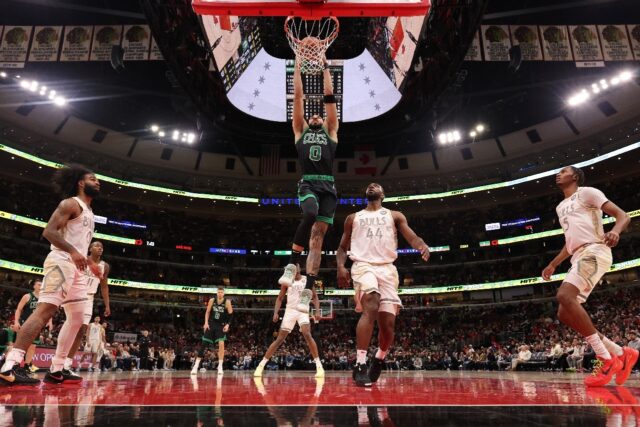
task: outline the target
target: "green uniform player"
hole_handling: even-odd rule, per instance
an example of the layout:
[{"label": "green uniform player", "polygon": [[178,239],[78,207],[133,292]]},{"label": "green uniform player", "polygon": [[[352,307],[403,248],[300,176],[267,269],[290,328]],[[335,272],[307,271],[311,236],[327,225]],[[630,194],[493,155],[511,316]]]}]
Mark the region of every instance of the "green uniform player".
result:
[{"label": "green uniform player", "polygon": [[[192,368],[191,374],[196,375],[202,359],[205,353],[205,349],[217,343],[218,345],[218,374],[223,375],[223,368],[225,347],[226,335],[229,329],[233,312],[231,301],[224,298],[224,288],[219,287],[217,291],[217,295],[208,301],[203,328],[204,333],[202,339],[202,343],[196,359]],[[211,325],[208,323],[211,319]]]},{"label": "green uniform player", "polygon": [[301,254],[308,244],[308,254],[306,262],[306,272],[307,280],[306,287],[302,294],[297,309],[308,314],[312,293],[320,265],[323,240],[328,227],[332,224],[337,204],[337,197],[334,182],[333,167],[338,139],[337,135],[339,124],[331,74],[325,58],[324,63],[323,79],[325,118],[315,114],[305,121],[304,112],[304,98],[302,78],[298,62],[295,69],[294,78],[293,133],[299,160],[303,175],[298,185],[298,196],[303,215],[293,239],[292,254],[282,276],[279,280],[279,285],[288,287],[292,285],[296,274],[296,266],[299,262]]}]

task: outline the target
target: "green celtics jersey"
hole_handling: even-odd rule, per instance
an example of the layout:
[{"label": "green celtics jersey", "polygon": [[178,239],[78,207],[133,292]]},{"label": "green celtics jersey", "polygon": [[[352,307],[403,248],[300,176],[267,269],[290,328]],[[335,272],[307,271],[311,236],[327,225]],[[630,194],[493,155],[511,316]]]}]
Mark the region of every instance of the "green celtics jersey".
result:
[{"label": "green celtics jersey", "polygon": [[333,163],[337,146],[337,142],[330,138],[324,127],[315,131],[310,128],[306,129],[296,143],[296,147],[298,154],[298,159],[304,175],[333,176]]}]

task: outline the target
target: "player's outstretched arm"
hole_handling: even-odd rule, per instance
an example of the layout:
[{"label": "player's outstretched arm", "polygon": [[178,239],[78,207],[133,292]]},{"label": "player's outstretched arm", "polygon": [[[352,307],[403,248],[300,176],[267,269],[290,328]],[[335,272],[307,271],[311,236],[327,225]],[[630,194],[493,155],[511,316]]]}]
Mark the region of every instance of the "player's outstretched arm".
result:
[{"label": "player's outstretched arm", "polygon": [[392,211],[393,218],[395,223],[396,227],[400,232],[413,249],[419,250],[422,258],[425,262],[429,260],[430,255],[430,251],[428,246],[423,239],[418,236],[409,226],[405,215],[400,212],[396,211]]},{"label": "player's outstretched arm", "polygon": [[108,277],[110,270],[110,265],[107,263],[105,263],[103,275],[100,282],[100,286],[101,294],[105,307],[104,316],[108,318],[111,314],[110,307],[110,302],[108,284]]},{"label": "player's outstretched arm", "polygon": [[287,291],[287,287],[285,286],[281,286],[281,288],[276,300],[274,308],[273,318],[273,322],[276,323],[279,319],[279,313],[282,303]]},{"label": "player's outstretched arm", "polygon": [[330,138],[337,142],[337,134],[339,126],[337,107],[334,95],[333,85],[330,70],[325,57],[324,62],[323,78],[324,96],[324,105],[326,117],[326,124],[327,132]]},{"label": "player's outstretched arm", "polygon": [[314,290],[312,290],[312,300],[314,305],[315,311],[314,318],[317,323],[320,319],[320,303],[319,298],[317,293],[314,288]]},{"label": "player's outstretched arm", "polygon": [[336,254],[337,262],[337,271],[338,285],[344,288],[349,286],[350,278],[349,272],[345,266],[347,259],[347,253],[350,248],[351,238],[355,214],[352,214],[347,217],[345,221],[343,234]]},{"label": "player's outstretched arm", "polygon": [[550,280],[556,268],[565,260],[570,256],[567,249],[565,245],[556,257],[543,269],[542,274],[542,278],[547,281]]},{"label": "player's outstretched arm", "polygon": [[209,328],[209,323],[208,323],[210,316],[214,300],[215,297],[209,300],[205,314],[205,319],[203,327],[204,330],[208,330]]},{"label": "player's outstretched arm", "polygon": [[608,247],[614,247],[619,243],[620,234],[626,230],[630,222],[630,216],[623,210],[614,203],[610,201],[608,201],[602,205],[602,210],[608,215],[616,219],[615,225],[610,232],[605,233],[604,242]]},{"label": "player's outstretched arm", "polygon": [[20,300],[16,309],[15,314],[14,321],[14,325],[16,328],[16,330],[20,328],[20,320],[22,313],[23,310],[30,298],[30,294],[25,294]]},{"label": "player's outstretched arm", "polygon": [[304,92],[301,74],[298,61],[296,61],[293,80],[294,92],[293,114],[292,119],[292,126],[294,134],[294,141],[298,141],[308,125],[304,117]]},{"label": "player's outstretched arm", "polygon": [[223,332],[225,332],[226,333],[229,329],[233,312],[232,304],[230,300],[227,299],[225,302],[225,306],[227,313],[227,320],[225,325],[223,328]]}]

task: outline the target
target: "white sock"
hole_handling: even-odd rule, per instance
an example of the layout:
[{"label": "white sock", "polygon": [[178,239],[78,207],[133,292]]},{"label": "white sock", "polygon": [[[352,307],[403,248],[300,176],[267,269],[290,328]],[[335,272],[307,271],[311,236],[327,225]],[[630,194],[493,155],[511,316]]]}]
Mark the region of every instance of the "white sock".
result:
[{"label": "white sock", "polygon": [[317,358],[315,358],[314,361],[316,365],[317,370],[318,369],[322,368],[322,364],[319,357]]},{"label": "white sock", "polygon": [[356,363],[359,364],[366,364],[367,350],[359,350],[358,348],[357,353],[357,359]]},{"label": "white sock", "polygon": [[196,358],[192,371],[193,369],[194,371],[198,370],[199,366],[201,362],[201,358]]},{"label": "white sock", "polygon": [[611,359],[611,355],[607,349],[597,333],[586,337],[586,341],[590,344],[597,356],[602,359]]},{"label": "white sock", "polygon": [[25,350],[18,349],[14,347],[9,353],[6,358],[5,362],[0,370],[0,372],[5,372],[12,369],[16,365],[20,365],[24,359],[25,354]]},{"label": "white sock", "polygon": [[218,371],[222,371],[223,369],[223,364],[224,363],[220,362],[218,364]]},{"label": "white sock", "polygon": [[604,344],[607,349],[611,354],[615,354],[617,356],[622,356],[623,354],[623,349],[617,344],[608,339],[607,337],[603,336],[602,339],[603,344]]},{"label": "white sock", "polygon": [[387,352],[388,351],[384,351],[379,348],[378,349],[376,353],[375,358],[382,360],[384,360],[386,356]]},{"label": "white sock", "polygon": [[68,357],[65,359],[64,368],[64,369],[69,370],[72,368],[73,363],[73,359]]},{"label": "white sock", "polygon": [[260,367],[265,367],[268,362],[268,359],[264,358],[263,358],[259,364]]}]

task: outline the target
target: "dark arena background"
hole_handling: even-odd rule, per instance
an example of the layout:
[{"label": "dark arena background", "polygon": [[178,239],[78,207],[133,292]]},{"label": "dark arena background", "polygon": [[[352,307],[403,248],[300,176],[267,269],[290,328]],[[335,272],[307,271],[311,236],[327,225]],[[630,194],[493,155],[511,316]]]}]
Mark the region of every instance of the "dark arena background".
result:
[{"label": "dark arena background", "polygon": [[[640,426],[640,390],[637,356],[640,339],[640,9],[636,0],[447,0],[367,1],[65,0],[5,0],[0,13],[0,387],[0,426],[145,425],[190,426],[254,425],[303,426]],[[394,255],[401,308],[395,320],[393,344],[387,349],[390,312],[377,311],[391,300],[381,288],[365,294],[354,264],[350,283],[343,280],[342,258],[366,220],[347,221],[348,216],[380,202],[369,183],[383,187],[382,215],[401,211],[416,239],[396,222],[389,234],[369,234],[369,247]],[[328,195],[304,193],[304,182],[320,182],[307,165],[327,148],[314,145],[305,164],[297,160],[308,141],[293,144],[298,117],[320,114],[329,130],[333,105],[339,122],[337,149],[321,182],[336,189],[336,208],[311,219],[329,226],[323,238],[310,222],[301,256],[291,252],[304,207]],[[319,241],[323,254],[314,280],[319,309],[311,302],[310,336],[295,328],[268,360],[262,358],[287,323],[284,307],[297,288],[278,285],[292,259],[312,283]],[[323,40],[288,41],[284,21],[289,14],[316,24],[339,22],[334,43],[314,57],[320,74],[302,73],[304,100],[298,97],[296,62],[303,59],[300,43],[319,47]],[[55,172],[77,163],[94,173],[101,186],[91,205],[62,199],[53,189]],[[70,304],[51,304],[51,292],[70,301],[72,293],[84,300],[97,285],[70,369],[54,369],[80,328]],[[97,277],[89,254],[78,252],[92,241],[100,241],[109,272]],[[91,173],[70,181],[80,200],[91,192]],[[381,267],[373,256],[367,276],[382,281]],[[57,230],[53,211],[74,205]],[[76,238],[78,227],[90,227],[91,210],[96,233]],[[361,339],[369,324],[374,328],[365,357]],[[69,240],[70,250],[50,248],[56,237]],[[286,310],[300,320],[306,316],[303,303]],[[580,198],[588,192],[605,196],[597,205]],[[306,342],[316,341],[319,353],[316,361]],[[40,296],[29,294],[44,279]],[[31,332],[38,343],[31,359]],[[51,253],[62,258],[51,266]]]}]

